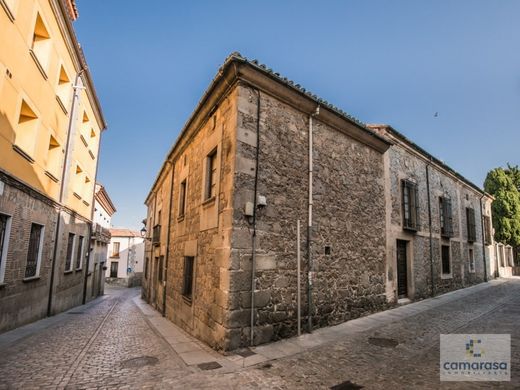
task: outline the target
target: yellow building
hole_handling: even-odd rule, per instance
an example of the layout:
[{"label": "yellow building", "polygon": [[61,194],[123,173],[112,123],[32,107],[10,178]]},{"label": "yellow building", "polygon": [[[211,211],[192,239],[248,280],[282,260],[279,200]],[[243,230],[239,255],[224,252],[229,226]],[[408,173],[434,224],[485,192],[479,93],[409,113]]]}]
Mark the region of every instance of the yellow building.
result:
[{"label": "yellow building", "polygon": [[88,278],[89,245],[92,228],[93,203],[101,133],[106,126],[89,71],[72,25],[78,15],[75,0],[0,0],[0,313],[0,331],[61,311],[84,302],[88,295],[86,289]]}]

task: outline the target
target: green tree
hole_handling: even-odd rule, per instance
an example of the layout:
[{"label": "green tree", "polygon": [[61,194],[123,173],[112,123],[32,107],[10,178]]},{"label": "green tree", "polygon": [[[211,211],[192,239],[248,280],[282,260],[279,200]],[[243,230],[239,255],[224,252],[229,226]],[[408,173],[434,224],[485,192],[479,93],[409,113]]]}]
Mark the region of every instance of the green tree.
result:
[{"label": "green tree", "polygon": [[484,190],[495,197],[492,207],[493,221],[493,226],[495,230],[495,239],[500,242],[516,247],[520,245],[520,194],[519,190],[520,184],[520,173],[518,167],[513,167],[509,165],[507,169],[497,168],[490,171],[487,176],[484,185]]}]

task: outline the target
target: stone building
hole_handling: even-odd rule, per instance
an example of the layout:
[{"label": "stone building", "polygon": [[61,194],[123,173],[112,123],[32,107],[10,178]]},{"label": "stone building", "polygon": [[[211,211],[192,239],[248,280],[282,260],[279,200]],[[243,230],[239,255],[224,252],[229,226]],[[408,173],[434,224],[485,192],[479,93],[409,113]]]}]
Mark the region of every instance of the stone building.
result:
[{"label": "stone building", "polygon": [[0,331],[4,331],[40,318],[57,313],[84,302],[92,296],[86,291],[89,280],[89,244],[92,231],[92,212],[101,132],[106,126],[85,59],[75,35],[72,23],[79,16],[73,0],[0,0],[0,287]]},{"label": "stone building", "polygon": [[[301,314],[301,327],[307,330],[338,323],[384,309],[397,299],[394,248],[399,222],[389,218],[389,213],[401,213],[395,199],[400,188],[391,189],[392,175],[401,175],[398,161],[401,146],[381,128],[371,128],[264,66],[233,53],[223,65],[207,90],[170,151],[145,202],[148,207],[143,297],[177,325],[216,348],[227,350],[295,335],[298,328],[298,307]],[[425,269],[426,260],[409,258],[415,276],[405,296],[417,298],[429,295],[430,268]],[[470,194],[472,203],[480,190],[442,165],[436,164],[438,181],[444,182],[443,174],[455,183],[453,197]],[[453,277],[445,280],[435,275],[436,293],[460,287],[456,260],[453,256]],[[464,274],[464,283],[475,283],[483,279],[475,240],[474,245],[476,276]],[[457,237],[465,237],[459,225],[455,226]],[[417,238],[424,234],[423,224]],[[298,275],[298,253],[301,270]]]},{"label": "stone building", "polygon": [[420,299],[484,281],[493,276],[493,255],[491,223],[491,209],[492,197],[475,185],[388,125],[370,125],[368,126],[393,144],[385,156],[386,187],[387,279],[387,300],[394,301],[401,299]]}]

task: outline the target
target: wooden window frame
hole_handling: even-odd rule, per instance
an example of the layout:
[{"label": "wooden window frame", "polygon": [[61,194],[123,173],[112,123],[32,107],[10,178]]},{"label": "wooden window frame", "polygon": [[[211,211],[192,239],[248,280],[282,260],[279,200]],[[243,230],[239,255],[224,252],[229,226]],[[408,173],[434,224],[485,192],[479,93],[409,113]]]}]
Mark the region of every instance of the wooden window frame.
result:
[{"label": "wooden window frame", "polygon": [[[110,257],[113,258],[119,258],[120,256],[120,243],[119,241],[115,241],[113,242],[112,243],[112,252]],[[115,251],[116,246],[117,244],[117,251]]]},{"label": "wooden window frame", "polygon": [[418,188],[417,184],[411,181],[407,180],[402,180],[401,183],[402,195],[401,193],[402,207],[402,217],[403,229],[410,231],[415,232],[419,230],[419,209]]},{"label": "wooden window frame", "polygon": [[469,243],[473,243],[477,241],[476,228],[476,224],[475,211],[473,208],[467,207],[466,210],[467,235],[467,240]]},{"label": "wooden window frame", "polygon": [[439,207],[440,225],[440,229],[441,237],[448,238],[452,238],[454,233],[453,230],[453,220],[452,207],[451,198],[444,196],[439,198]]}]

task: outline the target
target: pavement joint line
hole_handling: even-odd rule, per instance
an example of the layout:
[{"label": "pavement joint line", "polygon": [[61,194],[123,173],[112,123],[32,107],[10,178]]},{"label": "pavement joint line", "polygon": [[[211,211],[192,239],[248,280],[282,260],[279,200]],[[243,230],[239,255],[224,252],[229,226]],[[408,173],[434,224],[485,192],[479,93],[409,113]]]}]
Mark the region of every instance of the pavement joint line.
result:
[{"label": "pavement joint line", "polygon": [[115,298],[115,301],[103,319],[97,327],[95,332],[81,350],[79,354],[75,357],[70,367],[64,375],[57,386],[58,389],[63,389],[67,386],[82,360],[85,357],[86,353],[97,337],[103,328],[103,326],[112,312],[113,312],[119,302],[119,298]]}]

